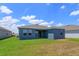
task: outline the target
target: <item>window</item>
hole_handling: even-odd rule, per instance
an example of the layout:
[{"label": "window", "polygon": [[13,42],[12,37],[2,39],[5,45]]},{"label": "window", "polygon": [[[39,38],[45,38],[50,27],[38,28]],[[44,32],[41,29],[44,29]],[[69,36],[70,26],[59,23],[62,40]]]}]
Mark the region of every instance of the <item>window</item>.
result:
[{"label": "window", "polygon": [[30,35],[31,35],[31,33],[27,33]]},{"label": "window", "polygon": [[62,31],[60,34],[61,35],[63,35]]},{"label": "window", "polygon": [[23,33],[23,35],[27,35],[27,33]]}]

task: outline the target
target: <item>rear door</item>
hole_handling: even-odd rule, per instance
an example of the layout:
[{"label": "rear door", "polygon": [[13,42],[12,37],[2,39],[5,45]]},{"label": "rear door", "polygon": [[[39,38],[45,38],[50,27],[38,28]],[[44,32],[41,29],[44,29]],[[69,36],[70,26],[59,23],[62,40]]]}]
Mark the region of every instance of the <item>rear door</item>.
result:
[{"label": "rear door", "polygon": [[49,33],[48,35],[48,39],[54,39],[54,34],[53,33]]}]

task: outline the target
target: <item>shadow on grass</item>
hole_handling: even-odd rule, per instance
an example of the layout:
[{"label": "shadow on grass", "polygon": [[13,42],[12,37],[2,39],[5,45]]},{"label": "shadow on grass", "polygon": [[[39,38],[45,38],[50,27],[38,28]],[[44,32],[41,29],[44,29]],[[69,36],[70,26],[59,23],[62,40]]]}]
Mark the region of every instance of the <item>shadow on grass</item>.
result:
[{"label": "shadow on grass", "polygon": [[47,39],[49,38],[35,38],[31,39],[33,38],[29,39],[20,39],[19,37],[19,40],[38,40]]},{"label": "shadow on grass", "polygon": [[20,39],[18,40],[65,40],[63,39],[54,39],[42,38],[33,38],[25,39],[21,39],[18,37],[16,37]]}]

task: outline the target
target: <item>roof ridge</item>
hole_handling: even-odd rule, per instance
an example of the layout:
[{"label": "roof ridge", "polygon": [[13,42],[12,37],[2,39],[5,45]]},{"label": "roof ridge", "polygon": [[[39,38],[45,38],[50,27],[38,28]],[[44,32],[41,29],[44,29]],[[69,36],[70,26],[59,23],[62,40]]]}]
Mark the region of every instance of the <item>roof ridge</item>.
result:
[{"label": "roof ridge", "polygon": [[0,28],[4,29],[4,30],[12,32],[12,31],[9,30],[1,26],[0,27]]}]

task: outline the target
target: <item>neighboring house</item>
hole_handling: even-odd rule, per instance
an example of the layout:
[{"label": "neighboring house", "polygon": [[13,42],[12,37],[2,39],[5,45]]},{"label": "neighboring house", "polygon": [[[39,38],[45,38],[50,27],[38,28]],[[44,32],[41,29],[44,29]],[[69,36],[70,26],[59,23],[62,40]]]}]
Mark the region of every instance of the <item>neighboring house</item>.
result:
[{"label": "neighboring house", "polygon": [[68,26],[64,26],[65,32],[65,37],[68,38],[79,38],[79,26],[77,25],[66,25]]},{"label": "neighboring house", "polygon": [[64,39],[65,37],[65,31],[66,30],[55,27],[52,28],[44,26],[38,25],[26,25],[28,26],[24,26],[18,27],[19,31],[19,35],[20,39],[29,39],[38,38],[42,38],[55,39]]},{"label": "neighboring house", "polygon": [[2,27],[0,27],[0,39],[4,38],[9,37],[12,35],[12,32]]}]

